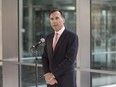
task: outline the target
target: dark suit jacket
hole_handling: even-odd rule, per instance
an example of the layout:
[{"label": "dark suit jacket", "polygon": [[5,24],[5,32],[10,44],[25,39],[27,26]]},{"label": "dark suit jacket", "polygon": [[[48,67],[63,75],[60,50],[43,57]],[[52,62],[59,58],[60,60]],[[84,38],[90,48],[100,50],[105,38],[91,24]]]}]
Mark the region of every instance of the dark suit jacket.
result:
[{"label": "dark suit jacket", "polygon": [[[65,29],[61,35],[57,43],[55,50],[53,52],[52,45],[54,34],[54,33],[51,34],[47,36],[45,45],[44,50],[42,57],[42,60],[44,72],[45,73],[51,72],[54,75],[58,82],[58,87],[76,87],[76,83],[75,80],[76,82],[75,78],[76,80],[75,72],[74,67],[75,69],[76,56],[78,48],[78,39],[77,35]],[[53,86],[48,86],[51,87]]]}]

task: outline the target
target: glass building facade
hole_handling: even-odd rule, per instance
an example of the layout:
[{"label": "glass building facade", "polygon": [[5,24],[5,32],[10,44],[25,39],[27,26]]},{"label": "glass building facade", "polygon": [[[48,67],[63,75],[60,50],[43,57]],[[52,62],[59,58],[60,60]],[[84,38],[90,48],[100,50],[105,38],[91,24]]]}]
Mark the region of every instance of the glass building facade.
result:
[{"label": "glass building facade", "polygon": [[65,26],[71,31],[78,34],[79,40],[79,48],[77,58],[77,66],[76,70],[77,74],[77,86],[80,87],[116,87],[116,79],[115,81],[116,75],[116,28],[116,1],[114,0],[3,0],[2,2],[1,0],[0,14],[1,14],[0,18],[1,22],[1,30],[0,37],[1,41],[0,48],[1,52],[0,67],[0,87],[36,87],[36,73],[38,74],[38,87],[46,87],[46,84],[43,75],[42,63],[41,58],[42,53],[44,44],[38,46],[38,50],[37,54],[38,62],[37,60],[38,66],[38,71],[36,72],[35,61],[36,63],[35,56],[35,50],[31,50],[32,45],[36,44],[41,38],[45,38],[48,34],[52,32],[52,28],[49,21],[49,14],[50,10],[54,8],[58,8],[64,11],[65,15]]}]

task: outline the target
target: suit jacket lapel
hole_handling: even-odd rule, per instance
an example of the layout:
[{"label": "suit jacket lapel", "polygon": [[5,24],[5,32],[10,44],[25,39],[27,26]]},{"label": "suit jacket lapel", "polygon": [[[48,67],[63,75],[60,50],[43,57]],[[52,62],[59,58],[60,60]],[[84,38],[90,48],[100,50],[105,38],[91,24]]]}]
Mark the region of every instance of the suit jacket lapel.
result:
[{"label": "suit jacket lapel", "polygon": [[52,58],[53,52],[53,50],[52,46],[54,34],[54,32],[51,36],[49,44],[50,47],[48,48],[50,48],[49,51]]}]

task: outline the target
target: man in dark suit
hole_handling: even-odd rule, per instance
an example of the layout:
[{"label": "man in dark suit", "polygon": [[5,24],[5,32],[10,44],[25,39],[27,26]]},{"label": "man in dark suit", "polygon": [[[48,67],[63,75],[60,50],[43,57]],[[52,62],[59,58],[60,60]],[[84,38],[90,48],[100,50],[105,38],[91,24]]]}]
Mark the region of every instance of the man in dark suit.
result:
[{"label": "man in dark suit", "polygon": [[54,31],[54,32],[47,36],[46,39],[44,50],[42,57],[42,61],[44,72],[45,80],[47,84],[47,87],[77,87],[76,84],[76,75],[75,70],[76,56],[78,48],[78,39],[77,35],[67,30],[64,25],[65,20],[64,19],[64,13],[61,11],[57,9],[55,9],[51,11],[49,17],[50,15],[50,22],[52,27]]}]

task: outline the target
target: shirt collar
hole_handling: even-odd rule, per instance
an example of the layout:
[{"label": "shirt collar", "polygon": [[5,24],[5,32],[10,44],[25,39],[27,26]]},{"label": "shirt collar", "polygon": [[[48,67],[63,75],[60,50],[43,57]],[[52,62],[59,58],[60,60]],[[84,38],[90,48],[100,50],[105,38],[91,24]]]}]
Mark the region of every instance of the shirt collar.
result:
[{"label": "shirt collar", "polygon": [[60,35],[62,34],[65,29],[64,25],[58,32],[54,32],[57,33]]}]

